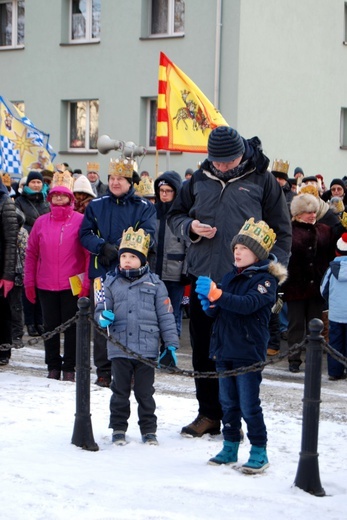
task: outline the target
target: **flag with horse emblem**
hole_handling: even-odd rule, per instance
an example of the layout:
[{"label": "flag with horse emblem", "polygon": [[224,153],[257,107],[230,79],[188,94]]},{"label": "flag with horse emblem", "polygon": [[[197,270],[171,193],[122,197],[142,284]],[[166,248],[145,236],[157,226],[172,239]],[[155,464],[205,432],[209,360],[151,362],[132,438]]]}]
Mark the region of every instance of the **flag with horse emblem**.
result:
[{"label": "flag with horse emblem", "polygon": [[188,76],[173,63],[168,58],[162,51],[160,54],[157,111],[157,150],[181,151],[186,152],[206,153],[207,149],[208,136],[213,129],[219,126],[228,124],[220,113]]},{"label": "flag with horse emblem", "polygon": [[34,170],[44,170],[42,169],[55,170],[52,163],[56,155],[49,143],[49,134],[37,129],[31,121],[20,112],[18,108],[6,101],[0,95],[0,169],[5,172],[11,174],[12,178],[17,179],[27,175],[29,171]]}]

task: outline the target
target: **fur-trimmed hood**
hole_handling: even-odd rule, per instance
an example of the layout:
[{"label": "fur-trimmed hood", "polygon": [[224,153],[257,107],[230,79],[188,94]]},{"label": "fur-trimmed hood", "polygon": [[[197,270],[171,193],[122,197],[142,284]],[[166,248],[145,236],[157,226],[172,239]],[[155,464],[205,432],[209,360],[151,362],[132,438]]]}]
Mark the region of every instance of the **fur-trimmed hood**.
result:
[{"label": "fur-trimmed hood", "polygon": [[271,274],[278,279],[279,286],[280,285],[281,285],[285,282],[288,277],[288,271],[286,267],[282,264],[276,260],[274,260],[269,263],[268,269],[270,273]]}]

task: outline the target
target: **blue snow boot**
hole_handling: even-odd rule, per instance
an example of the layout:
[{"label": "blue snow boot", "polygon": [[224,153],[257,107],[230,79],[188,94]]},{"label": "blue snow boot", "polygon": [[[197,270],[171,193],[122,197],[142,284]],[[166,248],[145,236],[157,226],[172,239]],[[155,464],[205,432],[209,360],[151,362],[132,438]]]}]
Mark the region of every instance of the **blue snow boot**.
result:
[{"label": "blue snow boot", "polygon": [[265,446],[261,447],[252,445],[251,447],[249,460],[241,468],[242,472],[248,474],[254,474],[263,472],[269,465]]},{"label": "blue snow boot", "polygon": [[208,463],[212,465],[233,464],[237,463],[238,457],[239,442],[223,441],[223,449],[213,458],[209,459]]}]

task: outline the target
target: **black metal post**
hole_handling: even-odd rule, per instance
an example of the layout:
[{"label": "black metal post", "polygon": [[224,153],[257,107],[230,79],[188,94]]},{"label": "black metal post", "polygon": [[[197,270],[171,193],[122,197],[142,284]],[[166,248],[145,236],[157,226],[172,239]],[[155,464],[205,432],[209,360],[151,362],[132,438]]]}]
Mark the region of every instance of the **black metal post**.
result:
[{"label": "black metal post", "polygon": [[312,319],[309,324],[309,330],[310,332],[306,346],[306,359],[303,410],[302,439],[300,458],[294,485],[305,491],[320,497],[325,496],[325,492],[321,485],[319,471],[317,446],[318,448],[318,434],[319,424],[321,380],[322,366],[322,340],[323,322],[318,319]]},{"label": "black metal post", "polygon": [[85,297],[78,299],[79,314],[76,331],[76,409],[74,429],[71,442],[75,445],[89,451],[98,451],[99,447],[95,442],[92,429],[90,409],[90,349],[91,329],[88,317],[90,313],[90,300]]}]

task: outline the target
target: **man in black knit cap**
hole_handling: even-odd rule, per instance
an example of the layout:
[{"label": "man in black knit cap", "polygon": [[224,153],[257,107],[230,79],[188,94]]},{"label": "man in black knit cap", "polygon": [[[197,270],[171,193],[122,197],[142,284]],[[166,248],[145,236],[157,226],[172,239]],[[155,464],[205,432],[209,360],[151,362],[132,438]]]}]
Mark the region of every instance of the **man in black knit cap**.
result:
[{"label": "man in black knit cap", "polygon": [[[188,271],[192,281],[190,305],[190,337],[192,349],[192,359],[194,370],[202,372],[215,370],[214,361],[209,358],[209,345],[213,319],[205,316],[195,290],[196,281],[199,275],[210,276],[217,284],[230,269],[233,262],[233,256],[230,246],[232,239],[247,219],[264,220],[274,229],[277,239],[273,252],[282,264],[287,265],[291,246],[291,223],[284,195],[274,176],[268,170],[269,160],[263,153],[261,143],[258,137],[247,140],[241,137],[235,129],[225,126],[216,127],[210,134],[208,142],[208,156],[188,182],[184,183],[169,212],[168,223],[173,232],[180,238],[190,241],[187,257]],[[218,380],[211,378],[195,378],[196,394],[199,405],[198,416],[188,425],[182,428],[181,434],[194,437],[201,437],[204,433],[216,434],[220,432],[220,422],[222,415],[218,397]]]}]

